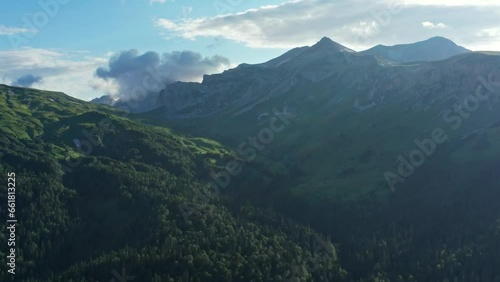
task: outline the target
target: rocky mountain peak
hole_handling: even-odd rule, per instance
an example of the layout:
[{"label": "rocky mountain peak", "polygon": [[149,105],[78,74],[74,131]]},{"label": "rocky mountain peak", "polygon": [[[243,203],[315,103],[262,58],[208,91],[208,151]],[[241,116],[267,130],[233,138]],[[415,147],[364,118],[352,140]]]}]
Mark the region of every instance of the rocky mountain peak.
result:
[{"label": "rocky mountain peak", "polygon": [[327,37],[323,37],[322,39],[312,46],[311,47],[312,49],[319,50],[317,49],[323,50],[341,52],[356,52],[340,44],[335,42],[329,38]]}]

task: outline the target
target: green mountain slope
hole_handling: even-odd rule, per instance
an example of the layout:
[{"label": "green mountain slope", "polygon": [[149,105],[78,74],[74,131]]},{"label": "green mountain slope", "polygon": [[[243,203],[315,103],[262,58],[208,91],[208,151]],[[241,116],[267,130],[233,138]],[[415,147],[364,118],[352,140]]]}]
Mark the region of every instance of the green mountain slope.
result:
[{"label": "green mountain slope", "polygon": [[[247,204],[232,210],[229,198],[215,196],[207,182],[209,171],[218,169],[236,156],[218,143],[206,139],[183,137],[167,129],[143,125],[126,117],[123,113],[108,107],[89,104],[58,93],[11,87],[0,85],[0,180],[7,186],[7,173],[15,172],[16,202],[15,217],[18,221],[16,232],[16,281],[110,281],[133,276],[135,281],[282,281],[288,277],[311,281],[338,281],[347,275],[339,265],[333,245],[309,228],[298,225],[268,210],[259,209]],[[13,277],[4,266],[0,271],[0,281],[11,281]],[[7,266],[7,249],[2,247],[0,251],[0,264]],[[0,198],[7,199],[7,189],[1,189]],[[1,232],[0,241],[7,242],[7,232]],[[1,216],[6,219],[8,212],[2,204]],[[5,219],[0,225],[2,230],[6,230]]]},{"label": "green mountain slope", "polygon": [[[128,115],[109,107],[88,104],[57,93],[1,86],[1,181],[7,183],[6,174],[15,171],[18,187],[16,216],[19,220],[19,278],[23,281],[108,281],[125,271],[140,281],[437,281],[499,281],[500,199],[499,103],[500,57],[479,53],[461,55],[443,61],[413,64],[395,64],[373,57],[339,52],[328,45],[288,57],[277,64],[292,71],[286,82],[277,87],[285,92],[259,93],[257,100],[235,97],[236,103],[220,104],[217,114],[194,118],[167,120],[164,107],[141,115]],[[216,90],[212,98],[184,108],[186,118],[201,105],[207,113],[216,102]],[[243,71],[252,71],[260,90],[268,86],[259,73],[261,66],[247,65]],[[221,74],[212,80],[223,85],[230,79]],[[6,265],[6,254],[3,248],[0,263]],[[216,183],[222,194],[214,198]],[[235,164],[242,166],[241,172],[235,174]],[[3,268],[0,279],[9,279]],[[332,243],[315,232],[330,236]],[[0,197],[7,199],[6,190],[1,190]],[[1,242],[8,239],[3,232]]]},{"label": "green mountain slope", "polygon": [[[262,91],[255,94],[268,97],[265,101],[255,102],[244,111],[238,106],[200,118],[167,119],[163,108],[140,115],[146,122],[169,126],[177,130],[218,140],[237,151],[239,156],[246,160],[243,173],[228,185],[235,199],[252,199],[254,203],[270,206],[333,237],[340,246],[340,256],[343,267],[358,280],[372,281],[376,277],[383,281],[497,281],[500,277],[495,268],[500,259],[498,245],[499,191],[500,139],[498,128],[500,121],[500,57],[492,54],[474,53],[460,55],[442,61],[407,64],[394,64],[369,56],[347,55],[347,59],[334,51],[312,56],[302,53],[282,65],[303,66],[290,79],[293,83],[289,90],[274,96]],[[206,112],[212,104],[205,102],[193,106],[192,113]],[[327,78],[314,81],[314,70],[331,74]],[[285,125],[283,130],[274,130],[273,138],[269,138],[269,130],[277,119],[277,126]],[[279,121],[286,111],[289,118],[288,124]],[[259,76],[259,66],[245,66],[250,69]],[[217,79],[225,83],[224,74],[219,74]],[[250,145],[255,138],[259,140],[256,145]]]},{"label": "green mountain slope", "polygon": [[[247,165],[259,167],[263,173],[279,180],[279,186],[301,198],[314,199],[329,199],[333,201],[349,201],[368,196],[385,202],[391,194],[391,186],[403,189],[414,177],[402,177],[406,180],[389,186],[385,172],[397,172],[399,155],[407,160],[414,149],[419,149],[418,144],[431,137],[434,129],[441,129],[447,140],[434,151],[441,152],[454,147],[449,145],[474,132],[482,131],[489,136],[488,143],[496,143],[495,129],[489,127],[499,121],[495,113],[499,108],[499,95],[493,92],[500,92],[500,57],[481,54],[467,54],[443,61],[417,64],[387,65],[373,57],[365,56],[352,56],[350,64],[341,60],[325,64],[324,68],[330,68],[334,75],[319,82],[303,81],[282,95],[277,95],[262,103],[257,103],[243,113],[237,108],[224,114],[192,119],[165,120],[162,108],[140,115],[147,122],[176,128],[181,131],[220,140],[237,151],[239,145],[268,127],[275,116],[272,111],[283,112],[285,107],[294,116],[284,130],[273,135],[272,142],[257,147],[257,159]],[[496,151],[493,145],[484,154],[496,159]],[[475,106],[473,110],[467,110],[463,117],[455,107],[463,108]],[[479,86],[481,95],[487,95],[486,99],[479,101],[475,93]],[[434,153],[425,159],[436,159]],[[434,162],[425,162],[425,166],[432,166]],[[240,157],[245,157],[245,152],[239,152]],[[247,144],[241,151],[252,147]]]}]

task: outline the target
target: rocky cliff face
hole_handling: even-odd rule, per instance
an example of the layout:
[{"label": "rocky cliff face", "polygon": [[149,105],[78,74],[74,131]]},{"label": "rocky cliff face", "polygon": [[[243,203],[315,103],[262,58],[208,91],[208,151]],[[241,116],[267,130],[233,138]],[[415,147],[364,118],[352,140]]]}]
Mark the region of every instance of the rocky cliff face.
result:
[{"label": "rocky cliff face", "polygon": [[[276,163],[262,175],[275,175],[289,181],[281,187],[304,197],[317,193],[316,197],[329,197],[332,190],[338,198],[368,191],[386,191],[388,187],[384,174],[398,168],[399,155],[407,158],[415,148],[415,141],[432,137],[435,129],[442,128],[449,137],[450,143],[440,147],[438,152],[457,152],[461,159],[473,160],[476,153],[463,146],[463,139],[479,130],[493,136],[487,142],[498,143],[498,119],[500,87],[500,56],[472,52],[437,61],[401,63],[375,56],[355,53],[326,39],[311,47],[296,48],[266,63],[254,65],[244,64],[220,74],[205,76],[202,83],[176,83],[168,85],[158,97],[155,104],[158,108],[150,115],[152,119],[176,119],[170,123],[199,136],[210,136],[235,148],[263,132],[273,119],[273,115],[292,120],[286,130],[274,135],[275,139],[261,152],[260,163]],[[445,167],[454,161],[435,155],[426,162],[430,172]],[[481,84],[484,95],[486,87],[495,88],[496,94],[480,101],[476,96],[476,90]],[[468,141],[467,146],[474,147],[476,141]],[[496,148],[485,155],[498,153]],[[413,179],[427,180],[427,176]],[[312,186],[321,188],[312,190]]]},{"label": "rocky cliff face", "polygon": [[[323,38],[316,44],[310,47],[295,48],[272,60],[261,64],[243,64],[219,74],[205,75],[202,83],[177,82],[166,86],[160,93],[148,96],[144,101],[115,101],[113,105],[129,109],[134,112],[141,112],[156,109],[167,119],[184,119],[226,115],[236,116],[246,112],[267,101],[287,95],[297,89],[304,93],[304,99],[313,99],[310,92],[317,87],[324,89],[351,89],[354,96],[353,108],[362,111],[383,103],[395,97],[403,97],[422,100],[416,102],[415,107],[425,102],[443,99],[456,99],[472,88],[477,81],[478,74],[488,72],[492,67],[487,55],[471,52],[444,38],[434,38],[423,42],[389,47],[375,47],[367,51],[358,53],[327,38]],[[401,61],[416,60],[416,55],[425,57],[424,61],[413,63],[396,62],[388,53],[393,55],[397,53]],[[442,50],[431,57],[427,56],[429,49]],[[432,59],[450,58],[442,61],[432,61]],[[453,58],[448,57],[458,55]]]},{"label": "rocky cliff face", "polygon": [[310,82],[314,83],[322,81],[335,74],[348,60],[355,52],[326,38],[324,38],[313,46],[294,49],[277,58],[265,63],[253,65],[245,64],[219,74],[205,76],[202,83],[187,83],[179,82],[168,85],[166,89],[162,90],[156,102],[156,107],[164,110],[165,117],[172,119],[200,117],[228,113],[235,115],[245,112],[257,104],[262,103],[273,97],[280,96],[301,83]]}]

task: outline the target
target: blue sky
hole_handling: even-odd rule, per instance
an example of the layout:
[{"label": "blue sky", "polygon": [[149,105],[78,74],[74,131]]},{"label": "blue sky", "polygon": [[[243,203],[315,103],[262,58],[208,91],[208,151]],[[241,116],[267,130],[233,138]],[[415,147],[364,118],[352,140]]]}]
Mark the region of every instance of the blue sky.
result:
[{"label": "blue sky", "polygon": [[[147,64],[163,70],[170,68],[175,80],[200,81],[205,73],[216,73],[241,63],[259,63],[277,56],[291,48],[313,44],[325,35],[357,51],[379,44],[390,45],[424,40],[433,36],[444,36],[472,50],[500,50],[500,6],[496,0],[459,1],[437,0],[349,0],[330,1],[322,0],[265,1],[221,0],[154,0],[40,0],[10,1],[2,0],[0,6],[0,83],[24,85],[50,90],[63,91],[70,95],[87,100],[106,94],[114,95],[123,90],[123,82],[143,70],[130,68],[130,63],[137,67]],[[108,70],[107,75],[95,75],[98,68]],[[126,71],[115,69],[125,64],[129,67]],[[141,55],[149,51],[155,52],[151,57]]]},{"label": "blue sky", "polygon": [[[280,1],[264,1],[260,0],[248,1],[220,1],[222,5],[214,1],[179,1],[151,2],[147,0],[65,0],[60,3],[69,2],[63,5],[55,0],[40,1],[42,3],[59,3],[59,12],[50,17],[46,25],[40,28],[36,34],[27,45],[34,48],[55,49],[84,50],[96,54],[104,54],[121,50],[136,49],[145,51],[152,50],[167,52],[187,49],[209,55],[223,52],[226,56],[250,60],[256,62],[279,53],[274,50],[261,50],[248,57],[243,55],[234,45],[227,49],[220,41],[217,48],[206,47],[217,42],[214,38],[198,38],[195,43],[190,40],[177,39],[167,40],[160,35],[162,29],[154,25],[155,19],[162,18],[178,21],[187,18],[215,17],[222,12],[231,13],[237,13],[253,8],[274,3],[279,5]],[[34,15],[38,12],[45,11],[38,1],[27,0],[25,1],[3,1],[0,16],[0,24],[7,27],[20,27],[25,26],[25,18],[35,24]],[[9,38],[3,38],[0,42],[0,50],[12,48]]]}]

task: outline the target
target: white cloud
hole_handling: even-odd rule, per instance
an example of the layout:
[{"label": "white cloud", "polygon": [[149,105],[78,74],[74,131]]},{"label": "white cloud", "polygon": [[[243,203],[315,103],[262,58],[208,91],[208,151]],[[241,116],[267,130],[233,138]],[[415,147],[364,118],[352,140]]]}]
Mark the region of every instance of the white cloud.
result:
[{"label": "white cloud", "polygon": [[11,84],[20,77],[30,74],[35,76],[39,76],[43,78],[43,82],[35,84],[31,87],[63,92],[74,97],[86,100],[94,98],[102,93],[96,93],[94,86],[99,85],[101,89],[106,89],[112,92],[113,84],[103,85],[104,82],[94,76],[95,69],[109,60],[109,58],[90,57],[85,56],[86,52],[53,50],[30,48],[27,47],[16,50],[6,51],[0,51],[0,83]]},{"label": "white cloud", "polygon": [[424,28],[431,29],[438,29],[447,28],[448,26],[443,23],[437,23],[437,24],[427,21],[421,23]]},{"label": "white cloud", "polygon": [[[160,54],[152,51],[141,53],[134,49],[113,54],[107,65],[101,67],[96,70],[96,76],[108,82],[110,81],[114,82],[113,86],[118,86],[119,92],[108,92],[114,97],[118,96],[123,100],[136,99],[144,96],[151,92],[159,92],[169,83],[177,81],[201,81],[204,74],[218,73],[226,69],[230,66],[229,60],[223,56],[204,57],[199,53],[186,50]],[[95,89],[103,89],[101,84],[93,85]]]},{"label": "white cloud", "polygon": [[249,47],[258,48],[272,47],[277,48],[286,48],[305,45],[303,43],[313,43],[325,35],[331,35],[337,33],[341,33],[346,22],[350,22],[355,17],[358,23],[363,20],[356,16],[361,12],[368,13],[370,4],[361,7],[353,5],[346,1],[333,3],[325,0],[300,0],[298,1],[289,1],[279,5],[271,5],[249,10],[244,12],[208,18],[186,19],[179,21],[174,21],[167,19],[157,19],[155,24],[169,32],[168,37],[179,36],[188,39],[194,39],[198,37],[221,37],[243,43]]},{"label": "white cloud", "polygon": [[[414,42],[437,36],[443,36],[455,41],[459,44],[468,47],[472,45],[480,49],[498,45],[500,38],[489,37],[488,41],[476,42],[478,32],[492,26],[500,25],[500,2],[487,0],[450,2],[442,0],[431,1],[407,0],[403,2],[395,0],[341,0],[337,1],[323,0],[295,0],[276,5],[266,6],[237,13],[211,17],[174,20],[162,18],[155,20],[155,25],[161,28],[166,39],[177,37],[194,40],[203,37],[213,37],[222,38],[241,43],[252,48],[278,48],[289,49],[294,47],[314,44],[325,35],[350,48],[360,50],[379,44],[387,45]],[[436,15],[440,15],[440,21],[431,21]],[[445,27],[454,27],[446,29],[446,34],[442,33]]]},{"label": "white cloud", "polygon": [[361,37],[368,36],[375,36],[379,31],[380,33],[380,26],[377,22],[373,20],[369,22],[365,21],[360,21],[359,23],[352,25],[345,25],[344,28],[349,30],[354,34]]},{"label": "white cloud", "polygon": [[157,25],[162,27],[168,30],[174,30],[179,29],[178,25],[174,22],[170,20],[166,19],[158,19],[156,23]]},{"label": "white cloud", "polygon": [[0,26],[0,36],[3,35],[11,35],[25,33],[33,33],[37,32],[36,30],[28,29],[29,28],[13,27],[8,27],[1,25]]},{"label": "white cloud", "polygon": [[480,37],[500,38],[500,28],[485,28],[487,29],[483,29],[477,33],[477,36]]},{"label": "white cloud", "polygon": [[[118,53],[109,52],[101,57],[89,56],[87,51],[74,51],[41,49],[25,47],[15,50],[0,50],[0,83],[10,85],[17,84],[21,81],[34,82],[30,87],[63,92],[78,99],[89,100],[107,94],[114,96],[123,95],[123,79],[128,79],[129,85],[143,83],[146,72],[150,76],[159,76],[161,80],[165,74],[169,74],[168,79],[174,81],[178,80],[185,81],[201,81],[204,74],[218,73],[232,66],[227,58],[219,56],[205,57],[198,53],[190,51],[174,52],[160,54],[151,51],[141,54],[134,50]],[[149,65],[142,66],[147,69],[140,69],[141,64],[139,55],[143,55],[144,59]],[[145,67],[150,65],[152,73]],[[121,58],[121,62],[116,62],[117,58]],[[102,76],[97,75],[99,69]],[[151,85],[151,80],[148,80],[148,85]],[[124,57],[118,57],[120,53]],[[135,62],[140,66],[134,66]]]}]

